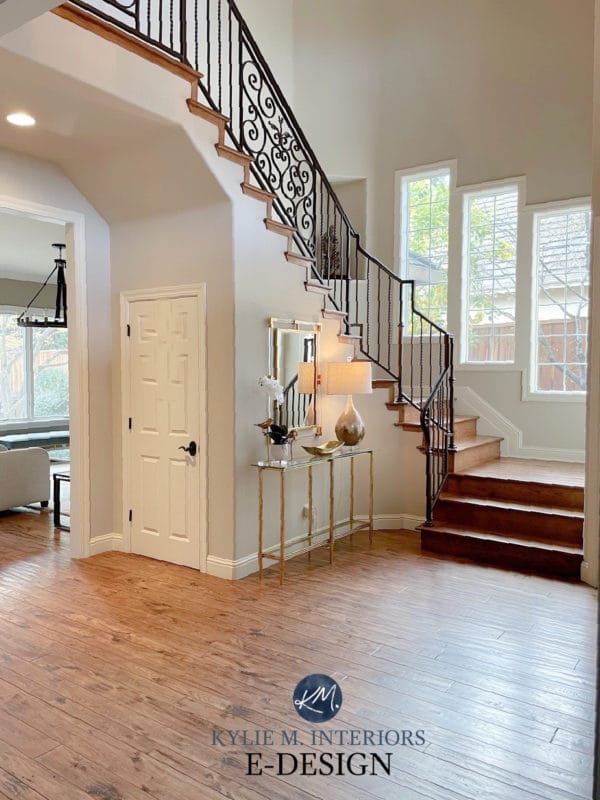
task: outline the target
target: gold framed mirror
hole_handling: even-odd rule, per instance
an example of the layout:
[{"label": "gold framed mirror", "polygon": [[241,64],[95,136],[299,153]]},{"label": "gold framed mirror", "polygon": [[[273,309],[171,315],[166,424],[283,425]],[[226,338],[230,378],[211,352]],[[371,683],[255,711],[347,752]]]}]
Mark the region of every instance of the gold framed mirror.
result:
[{"label": "gold framed mirror", "polygon": [[268,320],[269,334],[269,374],[279,382],[283,389],[283,401],[269,400],[268,416],[278,424],[297,431],[299,435],[305,434],[320,435],[317,394],[319,341],[321,325],[317,323],[298,320],[289,320],[272,318]]}]

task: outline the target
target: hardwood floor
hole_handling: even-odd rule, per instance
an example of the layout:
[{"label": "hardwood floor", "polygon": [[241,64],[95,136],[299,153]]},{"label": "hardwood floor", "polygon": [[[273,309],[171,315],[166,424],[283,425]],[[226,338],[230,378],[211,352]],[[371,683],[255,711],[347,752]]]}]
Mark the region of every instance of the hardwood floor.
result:
[{"label": "hardwood floor", "polygon": [[[595,593],[586,587],[420,555],[415,534],[377,533],[371,551],[364,536],[339,546],[335,566],[328,567],[325,553],[289,562],[287,583],[279,589],[275,573],[260,586],[254,577],[232,583],[200,575],[194,571],[115,552],[79,562],[69,561],[66,533],[55,537],[50,514],[28,513],[0,515],[0,798],[132,800],[292,800],[326,798],[333,800],[571,800],[591,797],[595,651]],[[424,730],[426,743],[402,747],[367,747],[368,751],[393,751],[391,775],[361,776],[246,776],[247,752],[260,752],[275,764],[275,750],[298,752],[312,747],[273,746],[213,747],[212,729],[296,729],[307,746],[309,726],[294,711],[291,692],[300,678],[314,672],[333,674],[343,688],[343,705],[336,718],[316,729]],[[323,745],[317,751],[349,752],[363,748]]]}]

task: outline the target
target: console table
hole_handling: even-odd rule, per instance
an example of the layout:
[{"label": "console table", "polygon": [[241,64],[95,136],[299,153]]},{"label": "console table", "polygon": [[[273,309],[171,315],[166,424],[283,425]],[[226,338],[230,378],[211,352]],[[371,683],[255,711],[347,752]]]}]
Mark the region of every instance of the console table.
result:
[{"label": "console table", "polygon": [[[322,547],[329,547],[329,562],[333,563],[335,541],[362,530],[369,530],[369,543],[372,544],[373,532],[373,504],[374,466],[372,449],[350,449],[337,452],[329,456],[285,461],[260,461],[252,464],[258,471],[258,551],[259,581],[263,576],[263,563],[265,559],[277,562],[279,566],[279,584],[283,585],[285,574],[286,546],[286,501],[285,492],[286,476],[290,471],[307,470],[308,498],[308,531],[306,536],[294,541],[294,545],[305,544],[300,550],[294,552],[290,557],[307,553],[310,560],[312,550]],[[264,475],[268,472],[279,473],[279,508],[280,512],[279,533],[279,543],[275,552],[265,551],[264,546]],[[328,537],[325,542],[314,542],[313,519],[313,470],[327,465],[329,497],[329,526]],[[350,459],[349,516],[349,529],[336,536],[335,505],[335,462]],[[369,513],[367,522],[355,525],[355,459],[361,457],[369,457]]]},{"label": "console table", "polygon": [[70,473],[55,473],[52,475],[53,483],[53,503],[54,527],[61,530],[70,531],[70,526],[64,525],[61,520],[61,483],[70,483]]}]

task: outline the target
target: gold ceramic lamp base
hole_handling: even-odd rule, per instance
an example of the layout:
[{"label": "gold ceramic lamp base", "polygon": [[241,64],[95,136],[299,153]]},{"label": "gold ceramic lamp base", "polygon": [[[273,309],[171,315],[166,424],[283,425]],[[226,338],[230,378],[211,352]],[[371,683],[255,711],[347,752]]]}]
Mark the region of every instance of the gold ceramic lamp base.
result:
[{"label": "gold ceramic lamp base", "polygon": [[337,439],[348,446],[354,446],[360,443],[365,435],[365,427],[362,418],[354,406],[352,397],[350,394],[347,399],[346,405],[336,424],[335,429]]}]

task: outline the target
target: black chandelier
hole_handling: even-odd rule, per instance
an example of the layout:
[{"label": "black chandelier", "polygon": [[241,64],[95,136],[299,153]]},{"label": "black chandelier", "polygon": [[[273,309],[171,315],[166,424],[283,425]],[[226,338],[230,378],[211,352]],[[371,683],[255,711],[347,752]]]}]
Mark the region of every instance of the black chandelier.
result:
[{"label": "black chandelier", "polygon": [[[67,289],[65,275],[66,261],[63,256],[64,243],[53,243],[53,247],[59,249],[59,256],[54,261],[55,265],[43,284],[18,318],[16,323],[21,327],[50,328],[67,328]],[[44,317],[35,317],[27,316],[27,313],[41,293],[48,284],[54,273],[57,273],[56,301],[54,318]]]}]

